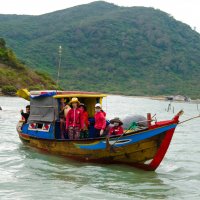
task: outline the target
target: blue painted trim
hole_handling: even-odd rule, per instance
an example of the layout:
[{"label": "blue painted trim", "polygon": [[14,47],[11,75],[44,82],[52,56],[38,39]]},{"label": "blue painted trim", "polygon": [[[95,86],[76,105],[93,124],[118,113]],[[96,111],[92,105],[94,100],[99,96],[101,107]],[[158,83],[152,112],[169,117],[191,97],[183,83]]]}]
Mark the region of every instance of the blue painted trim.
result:
[{"label": "blue painted trim", "polygon": [[36,130],[28,130],[28,125],[30,124],[26,124],[25,127],[23,126],[22,132],[32,137],[36,137],[38,139],[46,139],[51,140],[55,139],[54,133],[53,130],[54,132],[53,126],[51,123],[50,128],[48,132],[44,131]]},{"label": "blue painted trim", "polygon": [[[174,124],[159,128],[157,128],[152,130],[148,130],[140,133],[132,134],[134,135],[124,136],[120,139],[118,141],[114,146],[117,147],[121,147],[138,142],[152,137],[160,134],[171,129],[175,128],[177,124]],[[94,150],[106,149],[106,144],[105,140],[101,140],[103,141],[99,141],[98,143],[94,142],[94,144],[84,144],[86,145],[81,144],[77,144],[75,145],[81,149]],[[113,143],[118,139],[116,138],[114,139],[110,139],[110,143],[112,144]]]},{"label": "blue painted trim", "polygon": [[28,134],[28,130],[29,124],[23,124],[22,129],[22,133],[24,134]]}]

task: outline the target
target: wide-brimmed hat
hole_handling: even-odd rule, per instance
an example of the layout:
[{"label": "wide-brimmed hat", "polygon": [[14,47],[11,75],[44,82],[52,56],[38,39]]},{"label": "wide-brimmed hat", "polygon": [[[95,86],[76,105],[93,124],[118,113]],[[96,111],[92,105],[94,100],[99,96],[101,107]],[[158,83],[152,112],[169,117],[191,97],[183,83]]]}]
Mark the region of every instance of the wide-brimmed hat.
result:
[{"label": "wide-brimmed hat", "polygon": [[99,108],[97,107],[101,108],[102,108],[102,107],[100,103],[96,103],[98,104],[95,104],[95,108]]},{"label": "wide-brimmed hat", "polygon": [[70,106],[72,103],[78,103],[78,105],[80,105],[80,101],[79,103],[78,98],[74,97],[73,97],[69,103]]},{"label": "wide-brimmed hat", "polygon": [[114,124],[116,122],[120,124],[118,125],[123,125],[123,122],[117,117],[111,120],[110,121],[111,124]]}]

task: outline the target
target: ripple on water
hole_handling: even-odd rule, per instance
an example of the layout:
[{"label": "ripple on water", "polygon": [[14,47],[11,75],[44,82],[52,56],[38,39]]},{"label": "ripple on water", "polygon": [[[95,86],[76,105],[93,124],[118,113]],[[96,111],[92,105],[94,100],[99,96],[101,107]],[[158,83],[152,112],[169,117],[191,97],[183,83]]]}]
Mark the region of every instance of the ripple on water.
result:
[{"label": "ripple on water", "polygon": [[[154,172],[146,172],[121,165],[104,165],[88,164],[76,162],[60,157],[49,155],[23,145],[17,136],[15,126],[20,116],[18,111],[29,103],[25,101],[17,98],[12,98],[0,97],[0,104],[4,109],[0,114],[0,200],[15,199],[25,200],[40,199],[40,200],[47,199],[92,199],[154,199],[191,199],[198,200],[200,195],[199,187],[200,183],[200,152],[198,140],[200,142],[200,125],[199,121],[193,121],[178,127],[174,136],[168,152],[160,167]],[[108,108],[107,110],[108,118],[118,116],[123,118],[131,109],[136,113],[144,115],[146,112],[157,113],[158,118],[163,119],[173,118],[173,114],[165,112],[168,103],[166,102],[137,98],[116,96],[109,96],[107,102]],[[174,107],[178,110],[182,108],[192,116],[196,115],[196,107],[190,104],[186,104],[174,103]],[[182,120],[188,118],[183,116]],[[116,113],[116,106],[118,109]],[[131,105],[126,107],[125,105]]]}]

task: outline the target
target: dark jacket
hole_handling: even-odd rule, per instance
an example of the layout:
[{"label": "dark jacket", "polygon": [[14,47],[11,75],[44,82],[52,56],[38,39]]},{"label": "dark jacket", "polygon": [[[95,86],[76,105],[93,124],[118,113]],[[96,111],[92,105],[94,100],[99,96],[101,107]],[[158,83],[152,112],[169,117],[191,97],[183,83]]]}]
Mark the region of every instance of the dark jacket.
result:
[{"label": "dark jacket", "polygon": [[24,119],[25,121],[25,122],[26,124],[29,117],[30,113],[24,113],[22,110],[21,115]]}]

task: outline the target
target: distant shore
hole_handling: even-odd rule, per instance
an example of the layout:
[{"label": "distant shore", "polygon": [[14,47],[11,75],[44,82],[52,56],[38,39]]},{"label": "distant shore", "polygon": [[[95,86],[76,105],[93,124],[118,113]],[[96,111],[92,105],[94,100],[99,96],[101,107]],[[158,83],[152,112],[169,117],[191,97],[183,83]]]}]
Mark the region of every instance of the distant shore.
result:
[{"label": "distant shore", "polygon": [[[116,96],[123,96],[137,98],[151,99],[154,100],[168,101],[170,101],[165,98],[167,97],[163,95],[153,96],[139,96],[131,95],[119,94],[105,93],[106,94],[109,96],[109,95]],[[15,94],[9,95],[7,94],[3,94],[0,90],[0,97],[17,97],[17,95]],[[194,103],[200,103],[200,99],[196,98],[197,99],[191,99],[191,101],[189,102]],[[178,100],[180,101],[176,100],[176,101],[175,100],[172,102],[186,102],[187,101]]]}]

